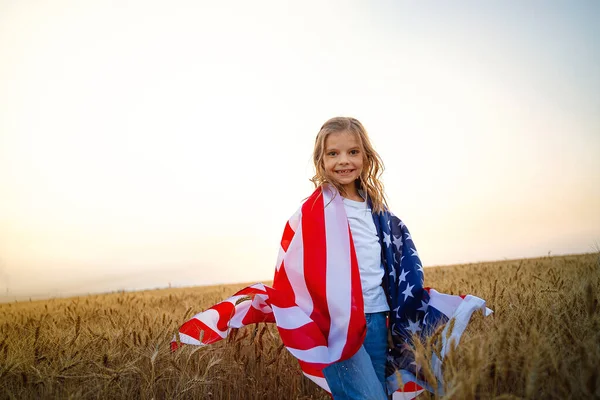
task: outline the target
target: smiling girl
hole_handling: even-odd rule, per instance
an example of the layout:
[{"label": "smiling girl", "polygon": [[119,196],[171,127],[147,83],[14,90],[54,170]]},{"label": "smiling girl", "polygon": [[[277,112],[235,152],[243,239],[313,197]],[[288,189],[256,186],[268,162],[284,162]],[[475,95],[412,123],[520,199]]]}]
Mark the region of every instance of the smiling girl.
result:
[{"label": "smiling girl", "polygon": [[317,188],[327,185],[334,186],[342,197],[356,254],[362,290],[366,323],[366,335],[362,346],[351,358],[333,364],[322,370],[334,399],[362,398],[367,399],[386,399],[385,368],[387,345],[387,329],[386,325],[387,313],[390,310],[382,284],[384,269],[381,259],[382,250],[372,214],[383,211],[385,206],[385,199],[382,185],[378,178],[383,171],[383,163],[371,144],[366,131],[362,124],[354,118],[338,117],[329,120],[322,126],[316,138],[313,159],[316,173],[312,180]]}]

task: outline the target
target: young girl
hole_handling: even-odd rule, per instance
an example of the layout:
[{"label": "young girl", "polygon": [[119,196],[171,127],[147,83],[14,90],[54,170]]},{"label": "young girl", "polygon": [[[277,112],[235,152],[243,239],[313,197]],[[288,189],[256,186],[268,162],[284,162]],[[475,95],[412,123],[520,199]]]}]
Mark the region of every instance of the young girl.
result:
[{"label": "young girl", "polygon": [[385,380],[385,367],[387,348],[387,333],[386,320],[389,309],[382,283],[384,268],[381,259],[382,250],[372,214],[383,211],[385,202],[382,183],[377,179],[383,170],[382,160],[372,146],[365,129],[359,121],[353,118],[338,117],[328,120],[321,128],[316,139],[313,157],[316,173],[312,180],[317,188],[324,185],[332,185],[343,198],[344,209],[346,213],[357,258],[363,297],[366,323],[366,336],[363,345],[351,358],[333,364],[325,368],[323,372],[334,399],[358,398],[371,399],[387,399]]},{"label": "young girl", "polygon": [[[260,322],[275,322],[283,344],[298,361],[304,374],[333,395],[334,399],[387,399],[388,394],[403,390],[403,399],[413,398],[424,388],[441,393],[441,362],[451,343],[457,344],[474,310],[485,309],[485,302],[473,296],[464,297],[444,295],[423,286],[423,268],[410,234],[405,225],[387,209],[380,177],[384,164],[371,145],[365,128],[354,118],[339,117],[328,120],[317,134],[313,156],[316,173],[312,180],[317,188],[287,223],[283,235],[272,287],[256,284],[243,289],[228,299],[195,316],[181,327],[172,344],[174,350],[181,344],[209,344],[227,337],[229,330]],[[417,335],[426,338],[439,323],[446,323],[452,317],[455,323],[448,324],[441,336],[443,341],[440,357],[433,355],[431,369],[437,381],[424,381],[410,349],[411,340]]]}]

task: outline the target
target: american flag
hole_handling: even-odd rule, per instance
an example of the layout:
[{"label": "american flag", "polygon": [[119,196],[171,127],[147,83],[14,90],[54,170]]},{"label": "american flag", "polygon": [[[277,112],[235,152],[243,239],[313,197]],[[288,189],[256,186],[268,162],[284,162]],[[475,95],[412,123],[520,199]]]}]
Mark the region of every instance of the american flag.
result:
[{"label": "american flag", "polygon": [[[226,338],[230,330],[259,322],[275,322],[284,345],[298,361],[304,374],[325,390],[330,391],[321,371],[327,365],[350,357],[361,347],[366,331],[362,292],[358,266],[350,229],[341,197],[333,188],[326,186],[316,190],[287,222],[283,235],[272,288],[259,283],[243,289],[224,301],[196,315],[182,325],[172,344],[173,351],[181,344],[205,345]],[[486,310],[485,301],[473,296],[454,296],[441,294],[432,289],[423,287],[423,268],[408,229],[396,216],[387,211],[373,216],[382,247],[382,258],[385,270],[383,285],[390,305],[389,327],[393,344],[388,352],[387,386],[394,399],[413,399],[425,388],[432,391],[441,387],[441,361],[452,342],[457,343],[475,309]],[[440,384],[438,388],[432,387],[419,378],[419,369],[409,351],[413,332],[424,337],[431,332],[430,328],[453,319],[455,320],[442,350],[441,359],[434,356],[432,367]]]}]

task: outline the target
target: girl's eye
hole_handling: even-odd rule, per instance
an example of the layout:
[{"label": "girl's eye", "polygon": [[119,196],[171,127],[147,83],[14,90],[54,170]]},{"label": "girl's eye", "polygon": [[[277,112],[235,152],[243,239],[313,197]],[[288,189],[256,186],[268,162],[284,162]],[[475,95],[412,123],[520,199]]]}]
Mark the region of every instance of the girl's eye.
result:
[{"label": "girl's eye", "polygon": [[357,155],[359,152],[359,150],[352,150],[351,149],[350,154],[355,155]]},{"label": "girl's eye", "polygon": [[335,156],[336,154],[336,152],[328,152],[327,155],[330,156]]}]

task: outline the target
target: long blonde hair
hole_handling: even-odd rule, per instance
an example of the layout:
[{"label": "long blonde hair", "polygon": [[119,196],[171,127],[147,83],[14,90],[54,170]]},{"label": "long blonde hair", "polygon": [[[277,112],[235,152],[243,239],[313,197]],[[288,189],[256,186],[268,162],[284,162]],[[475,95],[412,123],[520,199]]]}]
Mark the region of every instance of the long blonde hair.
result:
[{"label": "long blonde hair", "polygon": [[363,126],[357,119],[348,117],[336,117],[330,119],[324,123],[317,135],[313,153],[313,160],[315,168],[315,174],[311,181],[317,188],[326,184],[334,186],[342,195],[345,193],[344,189],[337,183],[333,180],[329,179],[325,170],[323,160],[325,148],[325,142],[327,138],[331,133],[340,132],[348,132],[355,135],[361,147],[363,158],[363,167],[360,176],[356,181],[357,188],[366,192],[367,196],[371,201],[372,205],[372,211],[376,213],[384,211],[387,206],[383,185],[379,179],[384,170],[384,165],[379,155],[374,149],[370,141],[366,130]]}]

